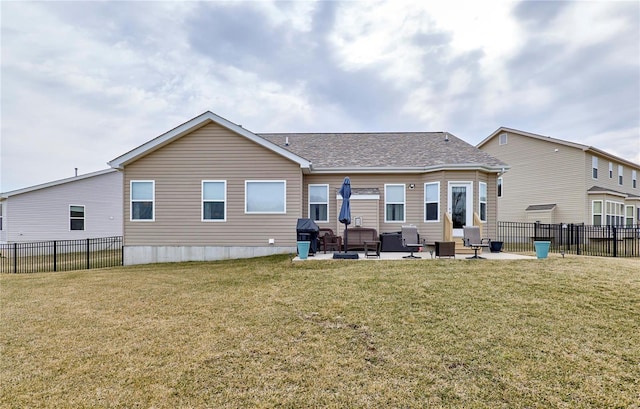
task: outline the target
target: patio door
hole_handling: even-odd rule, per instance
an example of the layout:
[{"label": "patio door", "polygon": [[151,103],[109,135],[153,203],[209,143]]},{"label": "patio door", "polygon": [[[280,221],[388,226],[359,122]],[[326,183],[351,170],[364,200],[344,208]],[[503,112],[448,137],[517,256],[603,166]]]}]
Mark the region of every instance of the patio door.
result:
[{"label": "patio door", "polygon": [[453,222],[453,237],[463,237],[463,226],[473,226],[473,182],[449,182],[448,187],[448,212]]}]

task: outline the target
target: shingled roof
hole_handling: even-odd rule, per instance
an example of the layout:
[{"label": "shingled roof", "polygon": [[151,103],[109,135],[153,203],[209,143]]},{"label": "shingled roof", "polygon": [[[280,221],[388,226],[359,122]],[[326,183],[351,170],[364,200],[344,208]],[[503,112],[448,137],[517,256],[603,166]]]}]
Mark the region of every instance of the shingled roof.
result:
[{"label": "shingled roof", "polygon": [[404,132],[400,133],[280,133],[257,134],[262,138],[311,162],[314,170],[344,169],[376,169],[381,171],[388,170],[424,170],[458,168],[479,168],[495,171],[500,171],[510,166],[462,140],[446,132]]}]

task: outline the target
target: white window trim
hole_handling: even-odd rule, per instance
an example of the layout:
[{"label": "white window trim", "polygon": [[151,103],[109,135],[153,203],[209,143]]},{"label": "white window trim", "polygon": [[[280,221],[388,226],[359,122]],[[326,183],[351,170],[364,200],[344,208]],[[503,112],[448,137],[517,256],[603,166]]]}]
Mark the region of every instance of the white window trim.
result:
[{"label": "white window trim", "polygon": [[0,202],[0,231],[3,231],[4,227],[4,203]]},{"label": "white window trim", "polygon": [[[624,220],[625,226],[633,226],[634,224],[635,209],[633,205],[625,205],[625,209]],[[628,214],[630,208],[631,217],[630,218]],[[629,220],[631,221],[629,224]]]},{"label": "white window trim", "polygon": [[[604,203],[603,214],[604,212],[604,217],[603,221],[604,225],[613,226],[619,226],[624,223],[618,223],[618,221],[624,222],[624,216],[625,218],[624,209],[624,203],[610,200],[606,200]],[[612,204],[613,213],[609,213],[609,204]],[[607,220],[609,216],[611,216],[611,220]],[[620,215],[619,210],[621,213]]]},{"label": "white window trim", "polygon": [[[430,182],[424,183],[424,202],[423,207],[424,215],[423,219],[425,223],[439,223],[440,221],[441,200],[440,195],[441,194],[440,187],[440,181],[436,182]],[[426,205],[429,203],[435,203],[433,202],[427,202],[426,197],[427,185],[437,185],[437,195],[438,199],[436,203],[437,205],[437,219],[433,220],[427,220],[427,214]]]},{"label": "white window trim", "polygon": [[498,177],[497,179],[497,183],[496,187],[497,191],[496,193],[498,198],[500,198],[504,196],[504,181],[503,177]]},{"label": "white window trim", "polygon": [[[155,198],[155,180],[131,180],[130,183],[129,195],[130,201],[130,222],[155,222],[155,213],[156,209]],[[132,189],[133,184],[140,182],[148,182],[152,183],[152,215],[151,219],[133,219],[133,204],[134,200],[132,198],[132,193],[133,187]],[[143,201],[141,200],[135,200],[138,201]]]},{"label": "white window trim", "polygon": [[[478,195],[478,215],[481,221],[481,222],[486,223],[488,219],[488,187],[486,182],[479,182]],[[482,220],[481,207],[482,202],[483,203],[485,204],[486,212],[485,217],[487,218],[484,220]],[[482,188],[483,184],[487,196],[485,201],[484,202],[481,200]]]},{"label": "white window trim", "polygon": [[[325,204],[327,207],[327,220],[315,220],[316,223],[329,223],[329,205],[330,207],[329,200],[329,184],[308,184],[308,217],[311,218],[311,204]],[[311,202],[311,187],[326,187],[326,198],[327,198],[326,202]]]},{"label": "white window trim", "polygon": [[[200,213],[202,222],[227,222],[227,180],[201,180],[201,211]],[[223,219],[204,219],[204,210],[205,202],[212,202],[216,203],[221,201],[219,200],[204,200],[204,187],[205,183],[223,183],[224,195],[223,201],[224,205],[224,215]]]},{"label": "white window trim", "polygon": [[[286,200],[287,193],[286,180],[245,180],[245,195],[244,206],[245,214],[286,214],[287,205]],[[284,187],[283,207],[283,211],[270,212],[266,212],[248,211],[247,208],[247,188],[249,183],[282,183]]]},{"label": "white window trim", "polygon": [[[591,224],[595,226],[603,226],[605,221],[604,217],[604,213],[605,209],[604,208],[604,204],[602,200],[592,200],[591,219]],[[596,215],[599,215],[601,221],[599,225],[595,225],[594,219]],[[600,209],[601,209],[600,213],[596,213],[595,210],[595,204],[596,202],[600,203]]]},{"label": "white window trim", "polygon": [[593,180],[597,180],[598,178],[598,157],[594,156],[592,156],[592,178]]},{"label": "white window trim", "polygon": [[[406,217],[406,209],[407,211],[406,202],[406,185],[402,183],[396,183],[392,184],[384,184],[384,193],[385,197],[384,208],[384,219],[385,223],[405,223]],[[403,202],[389,202],[387,199],[387,186],[403,186]],[[403,220],[388,220],[387,213],[387,204],[403,204]]]},{"label": "white window trim", "polygon": [[[86,209],[86,205],[74,204],[69,204],[69,226],[68,224],[69,231],[86,231],[87,227]],[[82,230],[72,230],[71,227],[71,220],[78,220],[81,219],[84,221]],[[71,214],[71,208],[74,207],[82,207],[83,209],[83,217],[72,217]]]},{"label": "white window trim", "polygon": [[609,173],[609,178],[612,179],[613,177],[613,163],[611,162],[609,162],[609,169],[608,167]]},{"label": "white window trim", "polygon": [[632,188],[637,188],[637,172],[636,170],[632,170]]},{"label": "white window trim", "polygon": [[[499,136],[499,145],[506,145],[508,142],[508,137],[507,133],[501,133]],[[503,138],[504,136],[504,140]]]}]

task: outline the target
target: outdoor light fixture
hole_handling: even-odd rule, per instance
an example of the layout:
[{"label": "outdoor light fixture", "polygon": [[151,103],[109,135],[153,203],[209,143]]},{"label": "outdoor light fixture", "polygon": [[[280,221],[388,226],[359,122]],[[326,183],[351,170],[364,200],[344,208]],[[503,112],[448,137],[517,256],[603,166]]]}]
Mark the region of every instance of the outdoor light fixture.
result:
[{"label": "outdoor light fixture", "polygon": [[409,189],[414,189],[415,188],[415,184],[411,183],[410,185],[409,183]]}]

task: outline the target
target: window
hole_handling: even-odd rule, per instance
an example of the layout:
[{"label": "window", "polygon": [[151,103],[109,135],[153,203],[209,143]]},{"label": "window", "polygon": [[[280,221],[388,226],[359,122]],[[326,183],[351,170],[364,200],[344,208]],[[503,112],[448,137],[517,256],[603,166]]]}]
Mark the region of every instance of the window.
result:
[{"label": "window", "polygon": [[619,202],[606,201],[606,221],[607,225],[612,225],[619,226],[623,225],[624,213],[624,204]]},{"label": "window", "polygon": [[598,179],[598,158],[595,156],[593,156],[592,159],[592,178],[594,179]]},{"label": "window", "polygon": [[309,185],[309,218],[317,222],[328,222],[328,207],[329,189],[329,185],[323,184],[319,185]]},{"label": "window", "polygon": [[594,200],[596,201],[592,201],[592,224],[595,226],[601,226],[602,224],[602,201],[600,200]]},{"label": "window", "polygon": [[3,203],[0,203],[0,231],[4,230],[3,229]]},{"label": "window", "polygon": [[202,181],[202,221],[226,221],[226,181]]},{"label": "window", "polygon": [[81,205],[70,205],[70,230],[78,230],[80,231],[85,230],[85,207]]},{"label": "window", "polygon": [[385,184],[385,222],[404,222],[405,196],[405,184]]},{"label": "window", "polygon": [[610,179],[613,178],[613,163],[611,162],[609,162],[609,177]]},{"label": "window", "polygon": [[131,205],[130,214],[130,221],[154,221],[155,181],[131,181],[130,186]]},{"label": "window", "polygon": [[435,222],[439,221],[439,215],[440,185],[439,181],[434,183],[425,183],[425,222]]},{"label": "window", "polygon": [[618,165],[618,181],[619,185],[623,185],[623,171],[624,173],[623,167],[622,165]]},{"label": "window", "polygon": [[632,186],[634,189],[637,188],[637,172],[636,170],[632,170]]},{"label": "window", "polygon": [[506,145],[507,143],[507,134],[505,133],[501,133],[499,137],[499,145]]},{"label": "window", "polygon": [[264,214],[286,214],[286,181],[282,180],[267,180],[265,181],[245,181],[245,213]]},{"label": "window", "polygon": [[498,197],[502,197],[503,195],[503,178],[501,177],[500,176],[497,180],[497,195]]},{"label": "window", "polygon": [[626,226],[630,226],[629,227],[634,225],[634,206],[631,205],[627,205],[625,209],[625,221]]},{"label": "window", "polygon": [[479,182],[479,203],[480,217],[481,221],[486,222],[487,220],[487,183],[483,182]]}]

